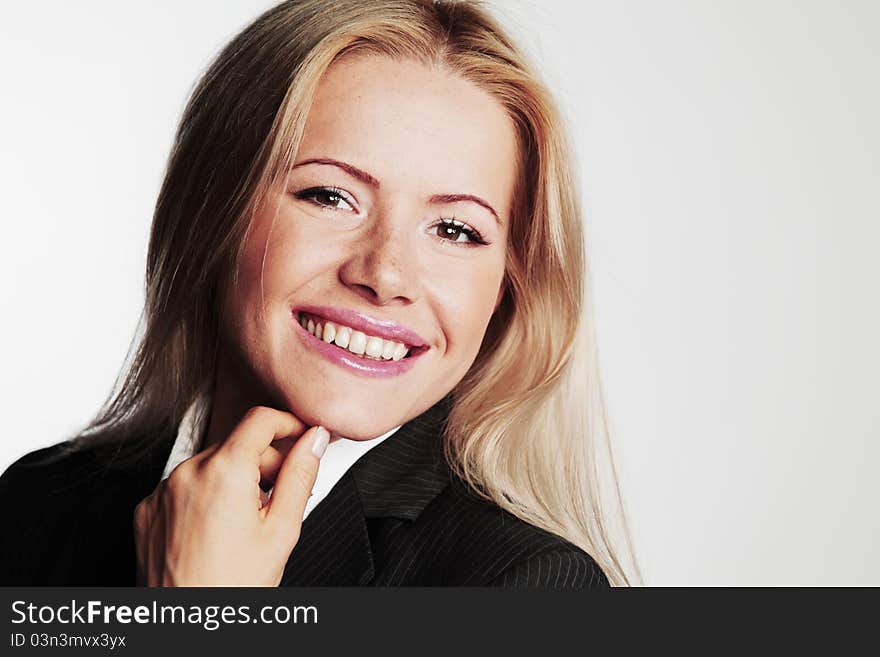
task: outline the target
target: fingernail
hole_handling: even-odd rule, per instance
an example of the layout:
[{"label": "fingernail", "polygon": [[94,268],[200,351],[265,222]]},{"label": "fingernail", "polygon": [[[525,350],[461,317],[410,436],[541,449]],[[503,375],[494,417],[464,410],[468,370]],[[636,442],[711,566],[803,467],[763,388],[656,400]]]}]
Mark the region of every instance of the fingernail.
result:
[{"label": "fingernail", "polygon": [[315,456],[320,459],[323,455],[328,445],[330,435],[327,429],[321,426],[317,426],[313,434],[312,451]]}]

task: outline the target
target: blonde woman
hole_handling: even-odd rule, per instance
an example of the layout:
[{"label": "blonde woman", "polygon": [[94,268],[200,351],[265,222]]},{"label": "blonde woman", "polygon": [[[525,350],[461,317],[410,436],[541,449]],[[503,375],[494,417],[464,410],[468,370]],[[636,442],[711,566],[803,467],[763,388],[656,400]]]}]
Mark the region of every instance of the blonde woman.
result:
[{"label": "blonde woman", "polygon": [[147,263],[144,334],[119,386],[90,426],[72,440],[25,455],[0,478],[3,584],[102,585],[430,585],[593,587],[638,582],[607,440],[590,317],[582,227],[568,151],[554,103],[513,42],[478,2],[409,0],[292,0],[267,11],[227,45],[200,81],[183,115],[154,216]]}]

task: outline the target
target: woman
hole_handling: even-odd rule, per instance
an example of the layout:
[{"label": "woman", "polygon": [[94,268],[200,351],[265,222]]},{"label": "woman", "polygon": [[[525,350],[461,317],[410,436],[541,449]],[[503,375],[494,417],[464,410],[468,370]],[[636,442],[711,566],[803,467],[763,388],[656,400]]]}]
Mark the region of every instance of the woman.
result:
[{"label": "woman", "polygon": [[24,456],[1,479],[3,583],[119,585],[415,585],[600,586],[637,581],[607,443],[589,313],[582,228],[567,150],[554,106],[512,41],[477,3],[415,0],[292,0],[267,11],[232,41],[204,75],[185,111],[156,208],[148,255],[145,333],[121,386],[91,425],[76,439]]}]

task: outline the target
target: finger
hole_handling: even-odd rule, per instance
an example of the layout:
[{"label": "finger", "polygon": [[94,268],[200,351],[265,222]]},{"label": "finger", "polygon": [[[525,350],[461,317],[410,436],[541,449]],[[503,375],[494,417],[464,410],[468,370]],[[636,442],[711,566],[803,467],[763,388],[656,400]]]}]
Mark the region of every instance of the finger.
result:
[{"label": "finger", "polygon": [[304,511],[316,479],[320,460],[329,440],[329,431],[319,425],[311,428],[300,438],[289,452],[279,471],[267,510],[266,520],[273,529],[277,529],[287,537],[297,536],[302,522]]},{"label": "finger", "polygon": [[156,503],[157,498],[152,495],[148,498],[149,506],[149,513],[146,519],[145,532],[143,536],[141,566],[142,586],[150,586],[154,580],[160,560],[159,543],[165,539],[160,527],[161,519],[161,510]]},{"label": "finger", "polygon": [[218,450],[218,453],[223,452],[240,455],[254,463],[259,464],[261,454],[265,451],[272,441],[289,436],[299,437],[306,428],[305,424],[292,414],[262,406],[258,406],[250,409]]},{"label": "finger", "polygon": [[149,533],[149,528],[150,520],[146,514],[146,503],[142,506],[136,507],[134,523],[136,552],[136,586],[145,586],[146,578],[146,572],[147,542],[150,538]]},{"label": "finger", "polygon": [[169,478],[164,478],[156,487],[147,499],[148,505],[148,527],[146,533],[146,543],[144,571],[144,586],[160,585],[160,579],[164,564],[165,532],[166,526],[166,505],[165,494],[168,486]]},{"label": "finger", "polygon": [[260,485],[265,488],[274,485],[279,470],[284,460],[284,454],[273,446],[269,446],[260,456],[259,471],[260,469]]},{"label": "finger", "polygon": [[267,449],[261,454],[259,467],[260,471],[260,485],[264,487],[271,487],[274,483],[281,465],[290,450],[298,439],[298,437],[285,437],[272,441]]}]

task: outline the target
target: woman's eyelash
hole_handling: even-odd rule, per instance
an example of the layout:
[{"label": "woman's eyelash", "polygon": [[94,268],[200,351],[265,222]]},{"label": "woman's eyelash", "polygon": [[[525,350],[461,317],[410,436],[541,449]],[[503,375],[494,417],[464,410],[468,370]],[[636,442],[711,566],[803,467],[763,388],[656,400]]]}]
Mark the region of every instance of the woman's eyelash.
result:
[{"label": "woman's eyelash", "polygon": [[332,201],[329,203],[323,203],[317,200],[323,196],[325,200],[334,198],[349,205],[351,211],[355,211],[355,203],[348,193],[341,189],[336,187],[313,187],[294,193],[295,197],[299,199],[307,200],[322,209],[327,210],[334,210],[345,209],[334,206]]},{"label": "woman's eyelash", "polygon": [[470,241],[468,242],[459,242],[456,240],[452,240],[452,244],[459,244],[466,247],[472,247],[480,245],[487,245],[490,243],[483,239],[480,233],[475,229],[463,222],[459,221],[453,218],[441,218],[440,223],[435,225],[435,228],[440,227],[449,230],[458,230],[460,234],[466,235]]},{"label": "woman's eyelash", "polygon": [[[344,208],[335,207],[334,203],[342,202],[348,205],[352,211],[356,211],[354,201],[348,193],[337,187],[313,187],[293,193],[296,198],[308,201],[322,210],[339,210]],[[456,239],[451,240],[440,237],[444,241],[466,247],[487,246],[491,243],[486,241],[478,231],[467,224],[452,217],[441,217],[440,222],[432,227],[459,233],[456,237],[463,235],[467,237],[469,241],[461,242]],[[321,197],[331,202],[327,203],[320,201]]]}]

